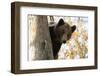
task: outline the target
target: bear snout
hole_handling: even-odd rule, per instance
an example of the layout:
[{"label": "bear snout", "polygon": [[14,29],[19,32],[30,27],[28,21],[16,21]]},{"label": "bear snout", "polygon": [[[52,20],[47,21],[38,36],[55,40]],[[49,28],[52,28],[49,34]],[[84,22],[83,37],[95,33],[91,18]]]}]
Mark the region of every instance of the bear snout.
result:
[{"label": "bear snout", "polygon": [[66,40],[64,40],[63,43],[66,43]]}]

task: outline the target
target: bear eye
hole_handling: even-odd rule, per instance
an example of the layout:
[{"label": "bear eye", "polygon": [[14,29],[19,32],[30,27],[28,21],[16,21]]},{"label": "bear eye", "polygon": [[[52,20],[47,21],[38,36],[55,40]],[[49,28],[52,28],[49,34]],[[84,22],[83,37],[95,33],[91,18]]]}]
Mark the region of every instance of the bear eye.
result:
[{"label": "bear eye", "polygon": [[68,34],[67,36],[69,37],[71,35]]},{"label": "bear eye", "polygon": [[63,28],[62,33],[65,33],[65,30]]}]

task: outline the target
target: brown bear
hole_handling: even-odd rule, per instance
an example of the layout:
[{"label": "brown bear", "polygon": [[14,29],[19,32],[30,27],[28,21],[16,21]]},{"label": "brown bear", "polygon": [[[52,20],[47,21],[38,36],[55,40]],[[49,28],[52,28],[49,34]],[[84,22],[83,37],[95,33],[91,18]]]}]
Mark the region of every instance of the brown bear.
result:
[{"label": "brown bear", "polygon": [[53,50],[54,59],[57,59],[58,57],[58,53],[60,49],[62,43],[66,43],[66,41],[70,39],[73,32],[75,31],[76,27],[75,25],[71,26],[69,24],[63,21],[65,20],[61,19],[60,19],[56,25],[54,26],[49,27],[52,44]]}]

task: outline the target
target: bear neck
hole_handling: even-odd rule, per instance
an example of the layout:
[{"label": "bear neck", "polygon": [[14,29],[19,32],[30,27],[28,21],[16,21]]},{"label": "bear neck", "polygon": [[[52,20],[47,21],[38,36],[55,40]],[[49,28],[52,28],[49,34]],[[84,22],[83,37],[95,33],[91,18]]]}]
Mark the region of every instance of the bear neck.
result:
[{"label": "bear neck", "polygon": [[53,49],[54,60],[55,59],[57,59],[59,50],[60,50],[61,44],[61,43],[58,39],[56,29],[56,27],[50,27],[50,32],[51,38]]},{"label": "bear neck", "polygon": [[59,43],[60,43],[56,30],[56,26],[52,26],[54,27],[50,27],[50,33],[52,42]]}]

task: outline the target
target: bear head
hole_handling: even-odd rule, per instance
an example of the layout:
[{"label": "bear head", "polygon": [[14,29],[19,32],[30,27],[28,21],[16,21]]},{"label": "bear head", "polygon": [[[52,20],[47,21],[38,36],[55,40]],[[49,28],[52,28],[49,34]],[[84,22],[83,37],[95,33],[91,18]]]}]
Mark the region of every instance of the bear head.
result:
[{"label": "bear head", "polygon": [[76,29],[76,25],[74,25],[72,26],[65,22],[63,21],[65,20],[61,19],[57,22],[59,23],[56,25],[55,33],[56,31],[57,41],[58,39],[60,43],[66,43],[66,41],[70,39],[72,34],[75,30]]}]

